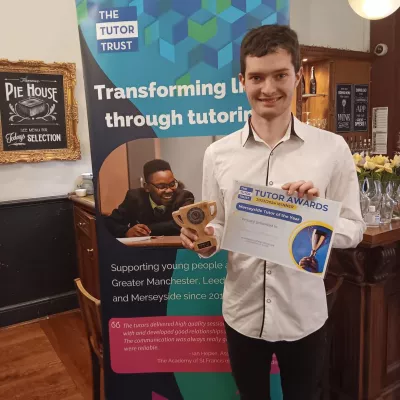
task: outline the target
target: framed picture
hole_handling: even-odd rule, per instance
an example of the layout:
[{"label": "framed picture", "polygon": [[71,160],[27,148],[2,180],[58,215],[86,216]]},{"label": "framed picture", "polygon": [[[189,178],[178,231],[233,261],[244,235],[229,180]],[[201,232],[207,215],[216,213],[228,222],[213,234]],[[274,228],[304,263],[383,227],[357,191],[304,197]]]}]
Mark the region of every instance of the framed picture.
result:
[{"label": "framed picture", "polygon": [[354,87],[354,126],[353,130],[356,132],[368,132],[369,118],[369,84],[355,84]]},{"label": "framed picture", "polygon": [[0,59],[0,163],[33,162],[56,160],[76,160],[81,158],[80,146],[77,134],[78,112],[74,92],[76,81],[76,68],[74,63],[46,63],[39,61],[11,61],[4,59]]},{"label": "framed picture", "polygon": [[336,131],[338,133],[350,132],[352,130],[353,112],[353,85],[349,84],[336,84]]}]

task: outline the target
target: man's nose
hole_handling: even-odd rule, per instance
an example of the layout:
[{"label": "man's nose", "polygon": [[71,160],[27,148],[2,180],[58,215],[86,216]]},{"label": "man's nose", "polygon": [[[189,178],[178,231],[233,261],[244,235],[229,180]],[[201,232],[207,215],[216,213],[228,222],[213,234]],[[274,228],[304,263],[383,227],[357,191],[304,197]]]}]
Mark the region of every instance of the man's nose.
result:
[{"label": "man's nose", "polygon": [[171,193],[175,190],[174,189],[169,187],[164,191],[167,193]]},{"label": "man's nose", "polygon": [[263,83],[261,90],[264,95],[270,95],[274,93],[275,91],[275,85],[272,79],[271,78],[267,78]]}]

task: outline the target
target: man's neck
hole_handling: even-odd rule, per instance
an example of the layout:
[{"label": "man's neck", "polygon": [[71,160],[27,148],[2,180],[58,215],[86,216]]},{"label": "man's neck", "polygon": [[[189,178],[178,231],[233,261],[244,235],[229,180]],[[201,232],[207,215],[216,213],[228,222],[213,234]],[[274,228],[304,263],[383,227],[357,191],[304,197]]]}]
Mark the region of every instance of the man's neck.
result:
[{"label": "man's neck", "polygon": [[251,117],[251,122],[252,126],[259,137],[263,140],[272,148],[276,146],[285,135],[291,120],[291,111],[287,110],[289,111],[277,117],[270,120],[261,117],[254,113]]}]

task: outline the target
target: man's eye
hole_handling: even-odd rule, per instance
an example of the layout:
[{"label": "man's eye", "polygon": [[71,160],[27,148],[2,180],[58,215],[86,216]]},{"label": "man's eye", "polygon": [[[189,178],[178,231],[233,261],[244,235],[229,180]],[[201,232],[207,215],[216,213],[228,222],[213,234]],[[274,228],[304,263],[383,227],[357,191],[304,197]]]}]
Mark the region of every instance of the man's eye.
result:
[{"label": "man's eye", "polygon": [[276,77],[278,77],[278,79],[283,79],[288,76],[286,75],[288,74],[280,74]]},{"label": "man's eye", "polygon": [[255,81],[259,81],[262,79],[258,76],[253,76],[252,78],[251,76],[251,80]]}]

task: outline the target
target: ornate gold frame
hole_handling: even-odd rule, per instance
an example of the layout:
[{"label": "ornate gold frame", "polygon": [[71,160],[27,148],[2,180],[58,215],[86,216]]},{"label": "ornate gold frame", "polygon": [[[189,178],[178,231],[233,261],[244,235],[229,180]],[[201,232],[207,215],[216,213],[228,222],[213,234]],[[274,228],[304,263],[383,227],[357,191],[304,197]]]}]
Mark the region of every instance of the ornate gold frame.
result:
[{"label": "ornate gold frame", "polygon": [[78,116],[78,108],[74,93],[76,82],[76,67],[74,63],[45,63],[41,61],[21,61],[10,61],[6,59],[0,59],[0,72],[7,72],[63,75],[63,81],[66,127],[67,148],[62,149],[6,151],[3,148],[3,140],[1,118],[0,119],[0,164],[5,163],[28,162],[36,162],[56,160],[77,160],[81,158],[80,145],[77,132]]}]

